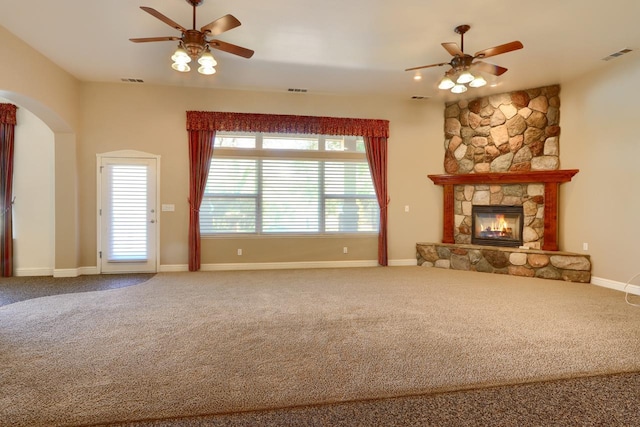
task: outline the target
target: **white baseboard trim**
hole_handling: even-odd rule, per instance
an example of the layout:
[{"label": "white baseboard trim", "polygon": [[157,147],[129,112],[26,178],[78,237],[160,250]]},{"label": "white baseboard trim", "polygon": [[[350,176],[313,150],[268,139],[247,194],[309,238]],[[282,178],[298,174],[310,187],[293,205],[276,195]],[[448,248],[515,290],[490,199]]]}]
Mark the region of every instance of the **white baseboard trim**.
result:
[{"label": "white baseboard trim", "polygon": [[377,260],[359,260],[357,261],[324,261],[302,262],[253,263],[233,263],[211,264],[205,264],[201,265],[201,271],[245,270],[261,270],[284,269],[299,269],[322,268],[337,268],[360,267],[373,267],[378,266]]},{"label": "white baseboard trim", "polygon": [[158,272],[187,272],[188,270],[188,265],[184,264],[186,265],[160,265],[158,269]]},{"label": "white baseboard trim", "polygon": [[[297,262],[259,263],[237,263],[201,264],[201,271],[253,270],[286,269],[327,268],[373,267],[379,266],[377,260],[356,260],[352,261],[319,261]],[[97,266],[92,267],[82,267],[74,269],[59,269],[49,270],[47,274],[31,274],[31,270],[24,269],[24,276],[45,275],[53,275],[53,277],[77,277],[81,275],[95,275],[99,274]],[[188,264],[168,264],[158,266],[158,272],[188,272]],[[417,259],[400,259],[398,260],[389,260],[389,266],[417,266]]]},{"label": "white baseboard trim", "polygon": [[417,266],[417,261],[416,257],[411,259],[390,260],[389,259],[388,264],[390,266]]},{"label": "white baseboard trim", "polygon": [[592,276],[591,283],[595,285],[612,289],[636,295],[640,295],[640,285],[629,284]]},{"label": "white baseboard trim", "polygon": [[100,274],[97,267],[93,266],[95,267],[81,267],[78,269],[80,275],[96,275]]},{"label": "white baseboard trim", "polygon": [[69,269],[54,269],[53,273],[53,277],[58,278],[64,278],[77,277],[80,275],[79,272],[80,268],[73,268]]},{"label": "white baseboard trim", "polygon": [[95,265],[91,267],[83,267],[67,269],[53,269],[53,278],[67,278],[76,277],[84,275],[95,275],[99,274],[98,269]]},{"label": "white baseboard trim", "polygon": [[[356,261],[320,261],[298,262],[262,263],[233,263],[205,264],[201,265],[201,271],[216,271],[239,270],[256,270],[279,269],[329,268],[371,267],[378,267],[378,260],[360,260]],[[186,265],[161,265],[158,272],[188,272],[188,266]],[[389,260],[389,266],[417,266],[417,259],[402,259],[400,260]]]},{"label": "white baseboard trim", "polygon": [[54,272],[53,268],[25,268],[21,269],[19,268],[14,271],[14,275],[17,277],[22,276],[32,277],[39,276],[53,276]]}]

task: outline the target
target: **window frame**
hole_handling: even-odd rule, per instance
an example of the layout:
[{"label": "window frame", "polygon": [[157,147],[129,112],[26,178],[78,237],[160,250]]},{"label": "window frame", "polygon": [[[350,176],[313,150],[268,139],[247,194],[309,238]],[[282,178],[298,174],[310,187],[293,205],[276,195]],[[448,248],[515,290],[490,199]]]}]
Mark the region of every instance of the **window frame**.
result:
[{"label": "window frame", "polygon": [[[216,135],[216,139],[220,136],[255,136],[256,148],[237,148],[216,146],[213,151],[211,163],[216,159],[235,158],[239,159],[256,160],[256,192],[251,195],[245,194],[239,194],[209,193],[205,191],[203,195],[203,205],[208,197],[225,198],[242,198],[253,199],[256,208],[255,215],[255,232],[231,232],[211,233],[200,229],[201,238],[278,238],[301,237],[370,237],[379,235],[380,221],[379,208],[372,177],[371,178],[372,194],[368,195],[347,194],[341,197],[334,194],[325,194],[324,162],[352,162],[365,164],[371,174],[365,151],[356,151],[359,137],[353,136],[318,135],[251,132],[225,132],[219,131]],[[297,231],[293,232],[264,232],[263,227],[262,194],[263,187],[262,164],[264,160],[283,160],[318,161],[320,184],[318,188],[318,231],[308,232]],[[376,211],[376,229],[369,231],[326,231],[326,200],[355,200],[362,199],[373,200]],[[318,138],[318,150],[264,148],[262,143],[265,136],[269,137],[310,138]],[[326,139],[345,138],[352,140],[354,151],[326,150]]]}]

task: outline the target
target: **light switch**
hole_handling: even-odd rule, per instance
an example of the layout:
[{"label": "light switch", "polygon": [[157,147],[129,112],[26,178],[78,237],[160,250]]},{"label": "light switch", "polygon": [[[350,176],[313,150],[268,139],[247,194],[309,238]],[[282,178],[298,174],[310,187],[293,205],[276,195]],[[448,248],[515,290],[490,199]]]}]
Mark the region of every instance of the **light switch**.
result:
[{"label": "light switch", "polygon": [[175,211],[175,205],[173,204],[162,204],[162,208],[161,206],[163,212],[171,212]]}]

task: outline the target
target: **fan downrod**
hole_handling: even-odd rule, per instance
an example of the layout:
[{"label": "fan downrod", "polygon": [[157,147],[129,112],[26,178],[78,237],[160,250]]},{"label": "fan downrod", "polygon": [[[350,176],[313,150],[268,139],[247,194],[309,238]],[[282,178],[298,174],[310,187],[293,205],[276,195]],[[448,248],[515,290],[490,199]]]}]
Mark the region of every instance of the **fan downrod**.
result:
[{"label": "fan downrod", "polygon": [[464,51],[464,34],[470,29],[470,25],[459,25],[461,26],[457,26],[454,30],[456,33],[460,34],[461,38],[461,44],[460,49],[463,53]]}]

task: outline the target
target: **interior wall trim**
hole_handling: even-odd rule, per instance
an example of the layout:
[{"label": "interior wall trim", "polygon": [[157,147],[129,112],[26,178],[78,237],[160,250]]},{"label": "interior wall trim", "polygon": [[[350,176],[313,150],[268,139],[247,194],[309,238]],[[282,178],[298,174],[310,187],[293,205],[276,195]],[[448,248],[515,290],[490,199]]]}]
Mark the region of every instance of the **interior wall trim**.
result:
[{"label": "interior wall trim", "polygon": [[54,272],[53,268],[24,268],[22,269],[18,268],[14,270],[14,275],[17,277],[23,276],[25,277],[48,276],[53,276]]},{"label": "interior wall trim", "polygon": [[592,275],[591,283],[595,285],[627,293],[636,295],[640,295],[640,285],[630,284],[625,283],[598,277],[593,277]]}]

